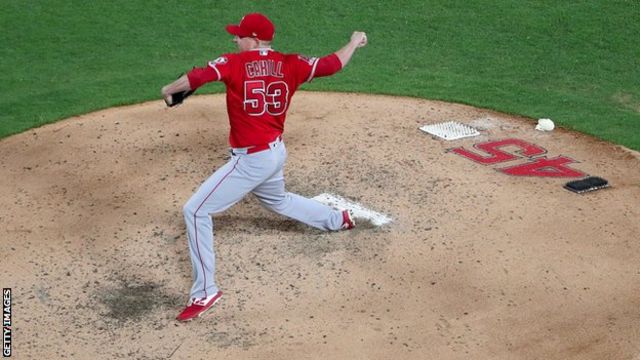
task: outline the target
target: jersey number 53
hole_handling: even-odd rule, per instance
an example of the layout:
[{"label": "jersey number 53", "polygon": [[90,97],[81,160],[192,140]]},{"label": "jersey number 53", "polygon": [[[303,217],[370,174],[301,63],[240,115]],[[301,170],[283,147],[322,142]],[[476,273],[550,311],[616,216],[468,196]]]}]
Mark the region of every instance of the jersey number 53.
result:
[{"label": "jersey number 53", "polygon": [[283,81],[278,81],[266,84],[264,80],[252,80],[244,82],[244,109],[246,113],[252,116],[259,116],[267,113],[274,116],[281,115],[286,112],[289,92],[287,84]]}]

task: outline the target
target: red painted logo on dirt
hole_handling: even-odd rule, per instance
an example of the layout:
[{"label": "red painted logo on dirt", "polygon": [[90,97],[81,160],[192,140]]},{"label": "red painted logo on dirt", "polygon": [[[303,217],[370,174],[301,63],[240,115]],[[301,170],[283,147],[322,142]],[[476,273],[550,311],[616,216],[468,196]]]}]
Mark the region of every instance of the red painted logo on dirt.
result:
[{"label": "red painted logo on dirt", "polygon": [[450,149],[450,151],[478,163],[485,165],[492,165],[524,159],[529,159],[526,163],[518,164],[513,166],[498,168],[496,170],[509,175],[518,176],[561,177],[582,177],[587,175],[582,172],[571,168],[567,165],[578,161],[562,155],[553,158],[549,158],[541,155],[547,154],[547,150],[537,145],[518,139],[503,139],[505,140],[492,141],[475,144],[474,148],[481,153],[470,151],[462,147]]}]

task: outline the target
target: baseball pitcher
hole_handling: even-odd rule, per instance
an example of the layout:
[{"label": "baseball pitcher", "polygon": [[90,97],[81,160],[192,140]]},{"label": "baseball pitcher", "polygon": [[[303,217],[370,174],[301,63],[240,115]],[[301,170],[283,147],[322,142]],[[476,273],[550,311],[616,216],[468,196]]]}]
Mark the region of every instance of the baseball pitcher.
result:
[{"label": "baseball pitcher", "polygon": [[199,317],[219,300],[222,294],[215,282],[215,261],[212,215],[226,210],[252,192],[268,209],[316,228],[329,231],[353,228],[355,224],[349,211],[339,211],[315,201],[286,191],[283,170],[287,155],[283,134],[286,115],[293,95],[300,85],[316,78],[335,74],[348,64],[356,49],[367,44],[366,33],[354,32],[346,45],[334,53],[320,58],[281,53],[272,49],[271,44],[275,29],[273,24],[264,14],[252,13],[243,17],[238,25],[229,25],[225,28],[232,36],[240,52],[225,54],[211,61],[205,67],[196,67],[170,84],[162,88],[162,94],[167,105],[171,107],[181,103],[197,89],[208,82],[221,81],[226,85],[226,100],[230,129],[231,159],[208,178],[188,201],[183,209],[193,270],[193,284],[187,306],[176,318],[180,321],[187,321]]}]

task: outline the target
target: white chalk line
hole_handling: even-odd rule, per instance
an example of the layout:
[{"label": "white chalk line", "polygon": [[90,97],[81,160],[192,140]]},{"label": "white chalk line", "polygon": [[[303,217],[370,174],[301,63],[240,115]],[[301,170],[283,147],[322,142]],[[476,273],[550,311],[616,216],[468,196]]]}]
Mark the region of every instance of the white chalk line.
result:
[{"label": "white chalk line", "polygon": [[361,218],[369,220],[374,226],[382,226],[392,221],[392,219],[384,214],[369,209],[360,204],[336,195],[326,193],[322,193],[314,197],[313,199],[319,202],[332,207],[343,210],[347,209],[351,210],[355,218]]}]

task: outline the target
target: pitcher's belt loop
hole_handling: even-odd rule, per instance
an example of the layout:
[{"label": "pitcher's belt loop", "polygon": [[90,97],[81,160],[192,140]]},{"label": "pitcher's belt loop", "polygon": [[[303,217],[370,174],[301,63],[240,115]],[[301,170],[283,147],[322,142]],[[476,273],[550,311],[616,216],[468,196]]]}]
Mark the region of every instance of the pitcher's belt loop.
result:
[{"label": "pitcher's belt loop", "polygon": [[266,150],[270,148],[275,148],[278,144],[282,142],[282,137],[280,134],[275,140],[271,142],[266,144],[256,145],[251,147],[241,148],[232,148],[231,150],[232,154],[251,154]]}]

